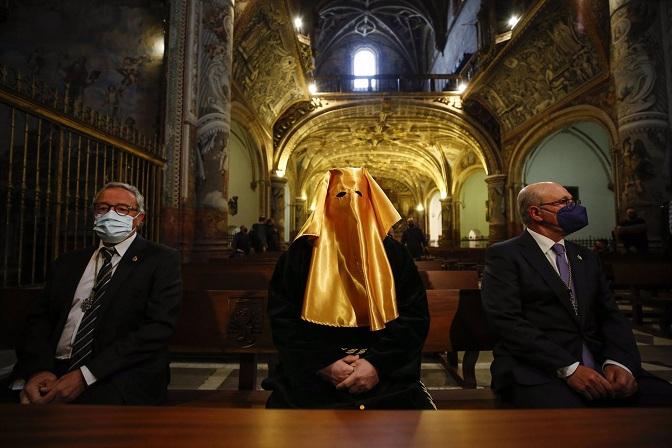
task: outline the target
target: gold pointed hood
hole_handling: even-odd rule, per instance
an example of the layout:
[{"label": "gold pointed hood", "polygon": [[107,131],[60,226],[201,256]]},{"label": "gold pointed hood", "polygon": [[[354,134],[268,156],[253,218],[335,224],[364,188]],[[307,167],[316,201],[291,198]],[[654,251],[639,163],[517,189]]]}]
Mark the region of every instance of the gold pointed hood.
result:
[{"label": "gold pointed hood", "polygon": [[398,317],[394,281],[390,265],[383,246],[383,240],[390,229],[401,217],[380,187],[364,168],[343,168],[330,170],[321,181],[316,200],[315,209],[295,238],[313,237],[313,252],[301,315],[304,320],[320,324],[341,327],[369,327],[373,331],[383,329],[386,323]]}]

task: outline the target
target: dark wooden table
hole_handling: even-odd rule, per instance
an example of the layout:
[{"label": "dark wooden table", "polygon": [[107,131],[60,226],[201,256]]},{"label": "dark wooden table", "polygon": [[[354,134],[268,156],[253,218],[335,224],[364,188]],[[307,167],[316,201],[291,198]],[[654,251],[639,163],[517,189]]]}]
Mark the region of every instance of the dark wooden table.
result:
[{"label": "dark wooden table", "polygon": [[672,446],[672,409],[524,410],[383,411],[319,411],[164,407],[40,406],[0,405],[0,446],[5,447],[220,447],[317,447],[333,446],[341,448],[364,447],[441,447],[468,446],[473,448],[517,446],[608,447],[659,447]]}]

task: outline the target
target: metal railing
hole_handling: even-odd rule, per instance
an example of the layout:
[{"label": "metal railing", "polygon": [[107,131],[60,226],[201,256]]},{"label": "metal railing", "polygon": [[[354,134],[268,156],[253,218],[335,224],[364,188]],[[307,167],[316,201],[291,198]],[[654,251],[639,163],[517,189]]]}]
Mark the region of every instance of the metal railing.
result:
[{"label": "metal railing", "polygon": [[23,286],[43,283],[50,262],[64,252],[94,244],[93,217],[90,206],[97,190],[110,180],[135,184],[146,197],[147,219],[142,234],[152,240],[158,240],[162,170],[165,163],[161,157],[162,147],[157,137],[150,139],[82,105],[81,100],[69,98],[67,87],[63,93],[36,80],[24,81],[19,73],[0,66],[0,198],[4,210],[0,223],[4,229],[0,241],[0,286]]},{"label": "metal railing", "polygon": [[430,74],[416,75],[383,74],[371,76],[339,75],[333,76],[320,76],[315,78],[316,87],[318,92],[351,93],[384,92],[445,92],[458,91],[459,86],[464,80],[461,76],[457,75]]}]

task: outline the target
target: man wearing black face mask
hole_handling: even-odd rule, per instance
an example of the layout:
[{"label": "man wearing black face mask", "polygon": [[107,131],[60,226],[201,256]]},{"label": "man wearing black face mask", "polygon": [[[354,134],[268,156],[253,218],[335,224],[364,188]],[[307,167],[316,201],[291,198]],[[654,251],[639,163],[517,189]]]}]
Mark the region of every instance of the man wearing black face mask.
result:
[{"label": "man wearing black face mask", "polygon": [[588,222],[586,209],[575,201],[565,188],[553,182],[541,182],[524,187],[518,195],[518,209],[526,230],[519,236],[488,248],[482,286],[483,304],[490,323],[499,336],[491,367],[493,388],[500,398],[519,407],[574,407],[628,405],[672,405],[672,385],[642,370],[639,353],[629,324],[618,310],[597,258],[591,251],[565,240],[566,236],[586,226]]}]

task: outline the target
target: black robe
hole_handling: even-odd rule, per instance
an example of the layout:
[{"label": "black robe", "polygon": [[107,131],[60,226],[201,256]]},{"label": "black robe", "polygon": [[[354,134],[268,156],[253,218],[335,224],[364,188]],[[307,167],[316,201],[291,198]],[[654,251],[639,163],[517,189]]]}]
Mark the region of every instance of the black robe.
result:
[{"label": "black robe", "polygon": [[[414,263],[401,243],[388,236],[384,241],[384,247],[394,276],[399,318],[387,323],[383,330],[372,332],[368,327],[346,328],[314,324],[301,319],[301,310],[313,249],[308,238],[302,238],[291,245],[287,253],[283,254],[276,265],[269,291],[268,309],[274,341],[280,356],[280,364],[262,384],[265,389],[273,390],[267,407],[327,408],[397,408],[434,409],[431,398],[420,381],[421,351],[429,328],[429,318],[426,293]],[[377,368],[380,382],[372,390],[362,394],[351,395],[348,391],[335,390],[335,386],[318,376],[317,371],[346,356],[346,349],[367,349],[361,356]]]}]

